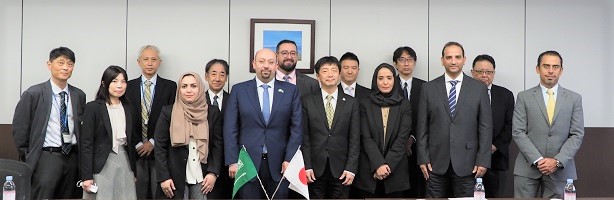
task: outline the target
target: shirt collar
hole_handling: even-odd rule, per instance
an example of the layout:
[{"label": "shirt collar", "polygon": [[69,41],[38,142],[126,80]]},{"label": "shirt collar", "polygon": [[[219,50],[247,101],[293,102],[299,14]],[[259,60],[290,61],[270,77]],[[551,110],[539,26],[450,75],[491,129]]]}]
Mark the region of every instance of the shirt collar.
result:
[{"label": "shirt collar", "polygon": [[217,93],[215,93],[211,90],[210,89],[208,90],[207,91],[211,100],[212,99],[215,98],[213,97],[217,95],[218,97],[218,99],[222,99],[223,97],[223,90],[222,90],[216,94]]},{"label": "shirt collar", "polygon": [[[265,85],[265,83],[261,81],[261,80],[256,77],[255,79],[256,81],[256,85],[257,87],[261,87],[264,83]],[[270,82],[266,83],[269,87],[269,88],[273,88],[274,86],[275,79],[272,79]]]},{"label": "shirt collar", "polygon": [[447,83],[448,83],[453,80],[455,80],[459,82],[462,82],[463,81],[464,73],[461,73],[456,79],[452,79],[447,73],[444,73],[445,81]]},{"label": "shirt collar", "polygon": [[68,94],[70,94],[68,88],[68,83],[67,85],[64,89],[60,89],[60,87],[56,85],[53,81],[50,80],[49,82],[51,83],[52,90],[53,94],[58,94],[63,91],[67,93]]},{"label": "shirt collar", "polygon": [[[559,87],[558,83],[553,87],[550,89],[553,91],[554,95],[557,95],[558,93],[558,85]],[[540,86],[543,94],[547,95],[547,92],[548,88],[547,88],[543,85],[540,83]]]},{"label": "shirt collar", "polygon": [[[338,95],[338,91],[340,90],[336,89],[335,90],[332,94],[329,95],[331,95],[333,96],[333,99],[330,101],[334,101],[337,100]],[[323,100],[326,101],[326,98],[329,94],[327,92],[323,89],[321,89],[322,95]]]},{"label": "shirt collar", "polygon": [[346,87],[347,89],[350,85],[355,91],[356,89],[357,82],[356,81],[349,85],[346,84],[342,81],[340,82],[343,89],[346,90]]},{"label": "shirt collar", "polygon": [[[280,80],[284,81],[284,76],[286,76],[286,74],[285,74],[278,68],[276,71],[276,77],[279,81]],[[292,71],[287,75],[289,76],[291,80],[296,80],[296,69]]]},{"label": "shirt collar", "polygon": [[405,85],[403,84],[406,83],[407,83],[410,87],[413,79],[413,76],[408,79],[409,80],[405,80],[400,76],[398,76],[400,80],[401,86]]},{"label": "shirt collar", "polygon": [[[156,74],[148,81],[152,82],[152,85],[156,85],[158,75],[157,77],[157,74]],[[147,80],[145,76],[143,74],[141,77],[141,83],[143,83]]]}]

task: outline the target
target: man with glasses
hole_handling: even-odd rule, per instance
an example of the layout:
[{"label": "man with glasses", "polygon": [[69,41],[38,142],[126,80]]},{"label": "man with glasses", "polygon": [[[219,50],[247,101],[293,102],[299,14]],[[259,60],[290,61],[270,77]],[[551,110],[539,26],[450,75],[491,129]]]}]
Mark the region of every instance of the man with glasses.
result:
[{"label": "man with glasses", "polygon": [[[393,61],[398,72],[400,87],[398,87],[405,98],[409,100],[412,108],[412,125],[414,128],[418,118],[419,96],[422,85],[425,81],[421,79],[413,77],[413,73],[417,60],[417,56],[415,51],[410,47],[404,46],[396,49],[393,54]],[[415,144],[416,140],[415,135],[415,128],[410,131],[410,136],[407,143],[407,152],[409,163],[410,185],[411,187],[407,195],[409,197],[421,198],[425,197],[425,183],[420,170],[417,165],[417,157],[414,153],[416,150]]]},{"label": "man with glasses", "polygon": [[320,91],[318,83],[315,79],[296,71],[296,67],[298,60],[299,53],[297,50],[297,46],[295,42],[290,40],[281,40],[276,47],[277,61],[279,66],[276,72],[276,79],[282,81],[288,82],[293,84],[298,87],[299,95],[301,96],[315,92],[319,92]]},{"label": "man with glasses", "polygon": [[476,57],[473,62],[472,77],[487,85],[490,99],[492,114],[493,133],[491,149],[491,168],[484,175],[484,182],[486,189],[486,198],[492,198],[501,197],[501,190],[500,185],[506,181],[506,173],[509,167],[509,145],[511,141],[512,121],[514,106],[514,96],[511,91],[503,87],[492,84],[495,74],[495,61],[491,56],[484,54]]},{"label": "man with glasses", "polygon": [[563,71],[563,59],[557,51],[546,51],[539,55],[537,65],[535,69],[540,78],[539,85],[519,93],[517,99],[513,117],[512,134],[515,142],[518,146],[520,152],[515,162],[514,173],[514,198],[563,198],[564,188],[567,179],[577,179],[574,157],[582,142],[584,134],[582,99],[580,95],[559,85],[558,81]]}]

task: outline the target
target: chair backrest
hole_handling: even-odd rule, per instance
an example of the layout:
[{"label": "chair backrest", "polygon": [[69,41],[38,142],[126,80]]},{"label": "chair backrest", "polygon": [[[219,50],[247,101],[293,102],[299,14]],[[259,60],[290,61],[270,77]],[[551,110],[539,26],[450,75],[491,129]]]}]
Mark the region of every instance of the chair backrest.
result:
[{"label": "chair backrest", "polygon": [[13,160],[4,159],[0,159],[0,184],[4,184],[6,180],[6,176],[13,176],[13,181],[16,186],[16,198],[21,200],[30,199],[31,183],[32,169],[28,164],[21,162]]}]

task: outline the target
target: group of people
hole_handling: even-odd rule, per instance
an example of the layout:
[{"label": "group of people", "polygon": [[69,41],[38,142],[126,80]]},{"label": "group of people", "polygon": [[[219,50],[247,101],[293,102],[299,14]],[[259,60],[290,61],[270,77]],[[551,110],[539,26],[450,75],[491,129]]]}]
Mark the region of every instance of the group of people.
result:
[{"label": "group of people", "polygon": [[400,47],[393,52],[393,65],[382,63],[375,68],[370,89],[356,83],[360,70],[360,60],[349,51],[338,59],[333,56],[322,57],[315,64],[315,79],[297,71],[298,52],[296,43],[290,40],[281,40],[275,50],[263,49],[257,51],[251,64],[256,73],[255,78],[233,85],[230,94],[224,90],[230,67],[225,60],[213,59],[206,64],[204,80],[194,71],[181,75],[176,82],[162,78],[157,72],[161,62],[160,51],[155,45],[141,47],[137,61],[143,74],[129,81],[125,69],[110,65],[103,73],[95,100],[86,104],[85,92],[67,83],[74,69],[75,55],[69,48],[61,47],[52,50],[47,64],[51,74],[50,80],[31,87],[22,94],[13,119],[13,136],[21,159],[32,167],[32,199],[60,198],[129,199],[172,198],[177,199],[231,199],[233,181],[241,164],[238,159],[240,149],[244,147],[256,167],[259,180],[253,179],[239,189],[237,197],[247,199],[282,198],[303,198],[288,190],[289,182],[281,177],[299,147],[303,153],[310,198],[432,198],[472,196],[476,177],[484,177],[488,197],[501,197],[500,183],[505,181],[509,163],[509,144],[513,138],[520,149],[514,168],[514,197],[562,197],[565,179],[576,179],[574,156],[581,144],[584,132],[581,96],[560,86],[558,81],[563,69],[561,54],[555,51],[547,51],[539,55],[535,69],[540,78],[540,85],[519,93],[515,104],[513,93],[506,88],[492,84],[495,74],[495,61],[490,55],[479,55],[472,62],[471,77],[462,72],[466,60],[463,45],[455,42],[446,43],[442,50],[441,62],[445,69],[444,75],[427,82],[412,76],[417,60],[416,52],[410,47]]}]

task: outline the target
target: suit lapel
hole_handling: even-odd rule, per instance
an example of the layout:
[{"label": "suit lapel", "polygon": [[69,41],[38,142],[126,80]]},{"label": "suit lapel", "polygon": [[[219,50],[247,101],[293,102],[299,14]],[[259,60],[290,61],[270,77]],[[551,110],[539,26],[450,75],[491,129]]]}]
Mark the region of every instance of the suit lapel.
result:
[{"label": "suit lapel", "polygon": [[533,88],[533,95],[539,107],[546,122],[548,122],[548,118],[547,111],[544,100],[543,97],[544,99],[541,89],[541,88],[538,84],[538,86]]},{"label": "suit lapel", "polygon": [[448,101],[448,97],[446,89],[446,85],[444,76],[442,76],[435,80],[434,80],[436,84],[434,85],[438,88],[435,89],[438,91],[440,98],[442,101],[441,102],[446,110],[449,118],[450,118],[451,121],[451,115],[449,106]]},{"label": "suit lapel", "polygon": [[126,121],[125,126],[126,132],[126,136],[129,142],[130,140],[131,142],[132,128],[132,118],[131,109],[129,109],[127,104],[123,102],[122,101],[122,105],[124,109],[125,117]]},{"label": "suit lapel", "polygon": [[112,129],[108,112],[107,106],[105,101],[99,101],[99,104],[100,102],[102,108],[103,108],[101,113],[103,122],[104,125],[107,133],[110,138],[112,138]]},{"label": "suit lapel", "polygon": [[334,129],[335,126],[342,116],[341,116],[343,111],[346,104],[346,95],[348,99],[350,96],[341,91],[338,90],[338,95],[336,104],[335,111],[333,119],[333,123],[331,127],[333,127]]},{"label": "suit lapel", "polygon": [[[155,83],[153,97],[149,110],[150,114],[154,108],[160,108],[163,106],[157,104],[161,104],[162,100],[160,98],[167,95],[161,95],[165,90],[167,88],[163,88],[164,86],[160,83],[162,83],[161,80],[162,79],[158,74],[156,81],[156,85]],[[155,122],[152,123],[148,122],[148,126],[150,124],[155,124]],[[147,120],[151,121],[151,118]],[[169,92],[173,92],[175,91],[171,91]]]},{"label": "suit lapel", "polygon": [[461,89],[459,93],[458,90],[458,86],[457,89],[456,88],[457,92],[458,95],[456,105],[456,112],[453,117],[452,120],[461,114],[458,113],[460,113],[462,106],[458,106],[461,105],[466,101],[469,92],[468,89],[473,88],[475,88],[469,80],[471,77],[466,76],[463,72],[462,76],[464,76],[463,79],[463,83],[460,83],[466,86],[464,91]]},{"label": "suit lapel", "polygon": [[[274,88],[275,90],[273,92],[273,100],[272,105],[280,105],[281,102],[283,102],[286,95],[285,94],[285,88],[282,87],[276,79],[273,79],[274,83]],[[272,106],[271,111],[270,119],[269,120],[273,119],[274,115],[275,115],[277,110],[278,110],[278,106]]]},{"label": "suit lapel", "polygon": [[53,98],[55,94],[53,92],[51,85],[51,80],[50,80],[45,84],[43,84],[43,95],[42,100],[43,98],[43,103],[46,113],[45,128],[42,129],[42,136],[40,141],[41,143],[40,144],[42,145],[45,139],[46,131],[47,133],[46,128],[48,125],[50,114],[52,110]]},{"label": "suit lapel", "polygon": [[555,111],[553,117],[553,123],[552,123],[553,125],[555,120],[556,122],[556,119],[560,111],[566,103],[567,102],[567,98],[568,96],[566,92],[566,89],[562,88],[559,84],[558,93],[556,98],[555,107]]},{"label": "suit lapel", "polygon": [[246,91],[249,100],[256,111],[257,114],[263,126],[264,127],[266,123],[264,121],[263,115],[260,104],[258,94],[258,87],[260,87],[256,85],[256,81],[254,78],[253,80],[249,82],[247,87],[247,93]]},{"label": "suit lapel", "polygon": [[389,145],[387,144],[391,144],[390,138],[392,138],[392,136],[397,134],[395,130],[394,132],[394,126],[391,126],[400,122],[397,121],[397,120],[399,113],[400,110],[395,106],[391,106],[389,111],[387,124],[386,127],[386,134],[384,150]]},{"label": "suit lapel", "polygon": [[329,129],[327,125],[327,119],[325,110],[325,106],[323,102],[322,95],[322,93],[318,93],[314,95],[310,95],[313,102],[315,106],[315,110],[316,109],[319,111],[321,119],[322,119],[324,123],[323,123],[326,127],[326,129]]},{"label": "suit lapel", "polygon": [[381,107],[378,106],[374,104],[372,104],[371,109],[372,109],[371,112],[374,116],[375,122],[376,136],[375,134],[376,141],[379,146],[380,150],[383,150],[386,145],[382,140],[384,139],[383,136],[383,125],[379,122],[383,122],[382,115]]},{"label": "suit lapel", "polygon": [[78,105],[80,105],[80,100],[76,91],[71,85],[68,85],[69,90],[70,94],[70,98],[72,113],[73,120],[74,124],[73,128],[74,130],[73,132],[76,134],[80,133],[79,132],[80,122],[79,124],[78,120],[75,121],[76,118],[77,120],[79,116],[78,109]]}]

